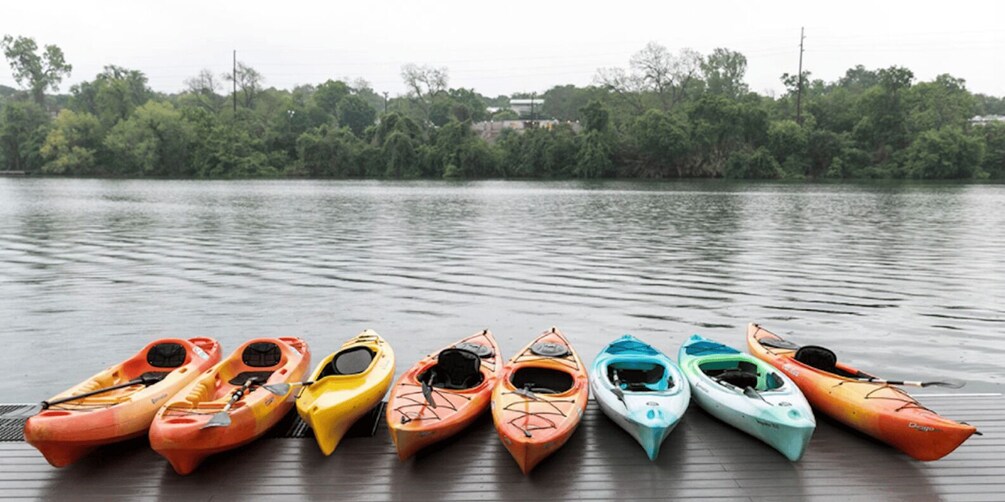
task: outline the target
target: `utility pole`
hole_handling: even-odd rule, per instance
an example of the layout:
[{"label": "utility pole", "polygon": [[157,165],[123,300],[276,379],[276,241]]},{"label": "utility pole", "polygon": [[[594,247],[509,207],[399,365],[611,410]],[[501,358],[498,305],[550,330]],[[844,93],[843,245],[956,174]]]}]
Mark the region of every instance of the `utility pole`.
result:
[{"label": "utility pole", "polygon": [[797,93],[797,101],[796,120],[798,124],[802,125],[801,112],[801,98],[803,90],[803,75],[802,66],[803,62],[804,42],[805,37],[804,32],[804,27],[801,27],[799,59]]},{"label": "utility pole", "polygon": [[535,117],[535,104],[536,92],[533,92],[531,96],[531,121],[534,121]]},{"label": "utility pole", "polygon": [[236,116],[237,109],[237,105],[236,82],[236,50],[233,50],[233,56],[232,79],[233,89],[232,93],[233,101],[233,111]]},{"label": "utility pole", "polygon": [[388,108],[388,97],[389,93],[386,91],[383,92],[384,100],[384,114],[387,114]]}]

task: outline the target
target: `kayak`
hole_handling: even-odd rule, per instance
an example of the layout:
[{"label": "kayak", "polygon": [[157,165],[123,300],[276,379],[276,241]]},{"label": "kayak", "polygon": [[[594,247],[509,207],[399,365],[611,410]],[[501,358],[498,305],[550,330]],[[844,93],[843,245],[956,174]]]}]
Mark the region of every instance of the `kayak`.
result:
[{"label": "kayak", "polygon": [[612,420],[625,430],[643,446],[651,461],[657,457],[662,443],[679,422],[689,405],[691,393],[689,385],[677,365],[661,352],[631,335],[624,335],[605,347],[596,358],[590,373],[590,385],[595,399],[603,412]]},{"label": "kayak", "polygon": [[489,406],[491,394],[499,375],[497,361],[499,349],[491,331],[484,330],[425,357],[403,374],[393,386],[386,409],[386,421],[400,460],[406,460],[423,448],[454,435],[466,428]]},{"label": "kayak", "polygon": [[366,330],[344,343],[338,351],[323,359],[313,372],[296,401],[297,412],[304,422],[312,428],[319,447],[325,455],[330,455],[351,426],[381,402],[391,383],[395,372],[395,355],[389,344],[374,331]]},{"label": "kayak", "polygon": [[729,347],[693,334],[680,348],[678,359],[681,368],[690,383],[693,398],[704,410],[719,419],[761,440],[776,449],[792,462],[801,458],[816,426],[815,418],[808,402],[793,381],[767,363]]},{"label": "kayak", "polygon": [[588,401],[589,388],[586,368],[564,335],[553,326],[526,346],[507,362],[492,396],[492,411],[494,423],[501,440],[524,474],[529,474],[533,468],[567,442],[579,424]]},{"label": "kayak", "polygon": [[294,407],[294,394],[290,388],[283,395],[278,396],[264,389],[262,385],[299,382],[309,370],[310,354],[307,342],[294,337],[252,339],[241,346],[228,357],[200,376],[166,403],[157,414],[151,426],[149,435],[152,448],[167,459],[178,474],[189,474],[209,455],[232,449],[248,443],[263,435]]},{"label": "kayak", "polygon": [[[188,339],[166,338],[151,342],[132,357],[101,372],[44,402],[42,411],[26,421],[24,428],[24,439],[39,450],[52,466],[61,467],[74,463],[99,446],[141,436],[147,432],[158,410],[168,398],[182,389],[201,373],[220,361],[221,351],[218,341],[210,338],[197,337]],[[61,400],[84,394],[92,394],[88,397],[56,403]]]},{"label": "kayak", "polygon": [[976,431],[976,427],[948,419],[926,408],[903,390],[874,376],[839,362],[830,350],[814,346],[801,347],[774,334],[756,324],[749,324],[747,334],[748,347],[751,353],[771,364],[793,379],[817,410],[850,427],[897,448],[915,459],[927,461],[940,459],[953,451]]}]

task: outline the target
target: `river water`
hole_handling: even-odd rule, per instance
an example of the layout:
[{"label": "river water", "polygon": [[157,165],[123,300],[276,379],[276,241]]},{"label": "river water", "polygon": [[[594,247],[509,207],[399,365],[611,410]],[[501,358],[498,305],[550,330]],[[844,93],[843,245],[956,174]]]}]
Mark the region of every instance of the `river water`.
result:
[{"label": "river water", "polygon": [[800,343],[829,346],[844,360],[890,378],[952,377],[970,381],[965,391],[999,391],[1005,357],[1005,185],[902,185],[732,184],[721,182],[536,182],[216,181],[5,179],[0,181],[0,402],[31,402],[43,399],[130,355],[156,336],[210,336],[221,340],[226,354],[249,337],[292,335],[308,340],[317,360],[366,327],[375,329],[396,348],[399,374],[426,353],[483,328],[491,328],[507,357],[552,324],[564,330],[587,362],[612,338],[631,332],[673,356],[689,334],[700,333],[743,348],[746,323],[755,321]]}]

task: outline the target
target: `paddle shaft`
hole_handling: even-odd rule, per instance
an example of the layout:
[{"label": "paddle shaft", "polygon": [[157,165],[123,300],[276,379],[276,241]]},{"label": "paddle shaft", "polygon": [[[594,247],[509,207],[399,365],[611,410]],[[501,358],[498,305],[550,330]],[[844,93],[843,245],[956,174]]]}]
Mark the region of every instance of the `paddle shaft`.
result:
[{"label": "paddle shaft", "polygon": [[49,401],[42,401],[41,404],[42,409],[48,409],[50,406],[81,399],[111,391],[140,384],[147,385],[160,379],[155,380],[149,378],[141,377],[123,383],[92,391],[76,395]]},{"label": "paddle shaft", "polygon": [[257,378],[252,377],[247,379],[242,385],[241,387],[236,390],[220,413],[228,413],[235,403],[243,397],[243,396],[256,379]]}]

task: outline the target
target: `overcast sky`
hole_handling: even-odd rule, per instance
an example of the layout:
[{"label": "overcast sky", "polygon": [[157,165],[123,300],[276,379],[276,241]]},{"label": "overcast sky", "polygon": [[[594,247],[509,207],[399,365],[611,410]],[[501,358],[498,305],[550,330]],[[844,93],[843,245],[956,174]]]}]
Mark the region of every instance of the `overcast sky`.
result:
[{"label": "overcast sky", "polygon": [[[232,52],[264,75],[266,85],[284,88],[336,78],[366,78],[377,91],[403,92],[399,67],[408,62],[448,67],[451,87],[471,87],[489,96],[524,91],[542,91],[559,84],[589,85],[599,67],[626,66],[630,55],[652,40],[675,50],[687,46],[706,54],[718,46],[740,51],[748,57],[747,82],[754,91],[782,93],[779,75],[796,72],[800,26],[807,28],[804,66],[814,77],[833,81],[857,63],[873,68],[897,65],[909,67],[923,81],[945,72],[966,80],[971,91],[1005,96],[1005,2],[947,1],[698,1],[686,2],[592,1],[413,1],[326,2],[322,3],[239,1],[114,1],[46,0],[38,2],[5,2],[0,9],[0,34],[27,35],[41,44],[60,45],[75,70],[61,88],[65,93],[73,83],[94,78],[104,65],[113,64],[143,71],[156,91],[173,92],[184,88],[183,81],[207,67],[218,74],[230,70]],[[0,84],[15,86],[9,71],[1,71]]]}]

